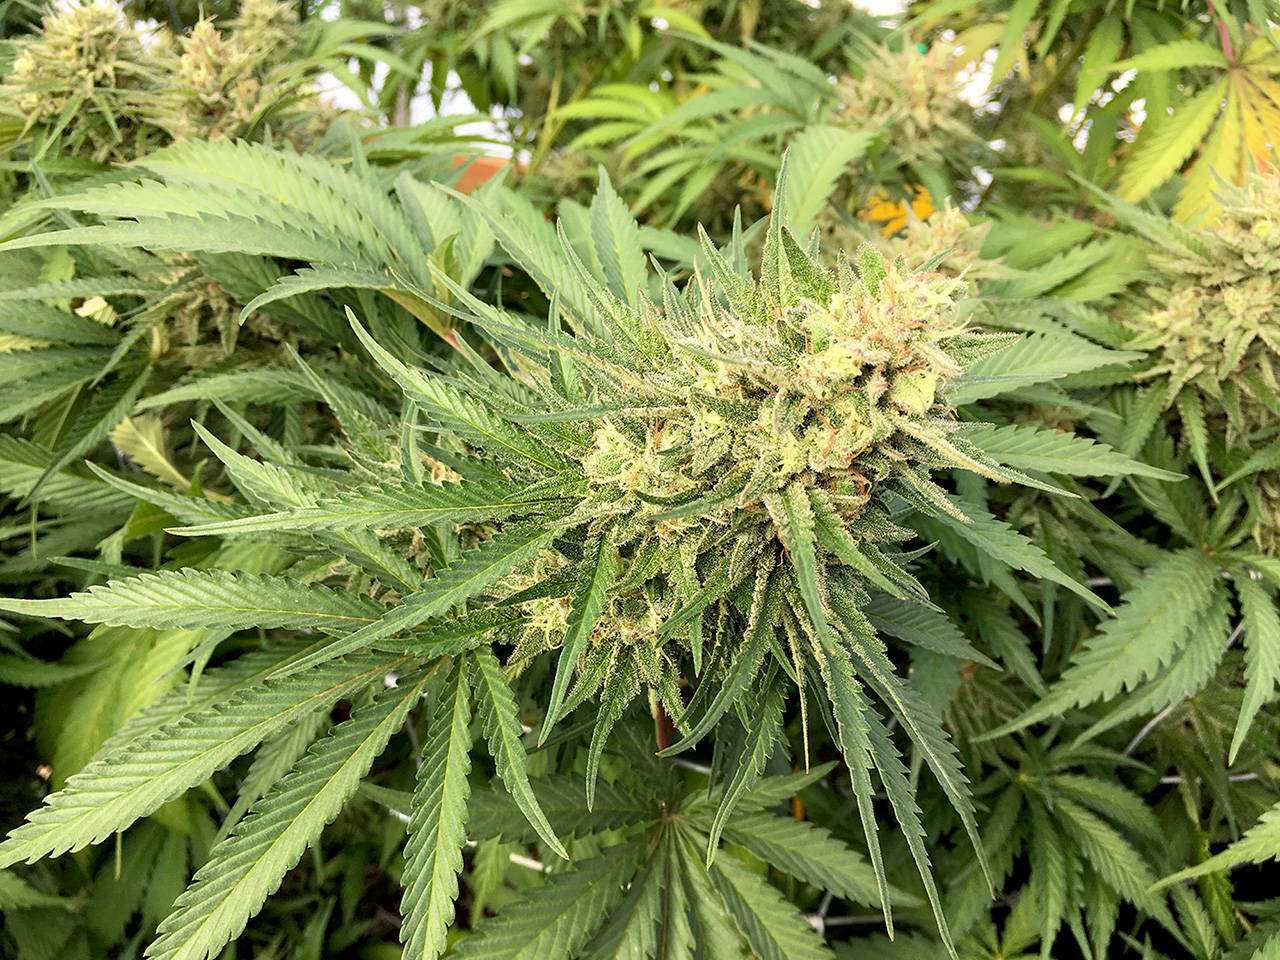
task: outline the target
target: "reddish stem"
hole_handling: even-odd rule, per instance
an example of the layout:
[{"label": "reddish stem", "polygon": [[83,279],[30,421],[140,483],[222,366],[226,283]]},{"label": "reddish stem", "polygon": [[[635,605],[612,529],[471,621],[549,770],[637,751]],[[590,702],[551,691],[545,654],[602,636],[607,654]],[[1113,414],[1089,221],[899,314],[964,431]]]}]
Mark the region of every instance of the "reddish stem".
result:
[{"label": "reddish stem", "polygon": [[1205,0],[1212,14],[1217,19],[1217,26],[1223,53],[1229,63],[1234,64],[1235,58],[1229,33],[1224,19],[1213,0]]},{"label": "reddish stem", "polygon": [[669,746],[671,735],[674,731],[674,726],[661,702],[658,702],[656,713],[654,717],[655,725],[655,735],[658,751],[660,752]]}]

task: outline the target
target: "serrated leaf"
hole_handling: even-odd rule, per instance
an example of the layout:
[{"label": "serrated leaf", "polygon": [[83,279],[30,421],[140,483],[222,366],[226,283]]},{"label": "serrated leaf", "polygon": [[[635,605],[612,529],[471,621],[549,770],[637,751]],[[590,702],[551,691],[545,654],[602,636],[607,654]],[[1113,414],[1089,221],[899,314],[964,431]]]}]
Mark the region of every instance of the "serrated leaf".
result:
[{"label": "serrated leaf", "polygon": [[724,786],[720,802],[711,822],[707,854],[707,867],[711,866],[718,846],[720,835],[743,794],[758,781],[782,733],[782,711],[785,692],[782,684],[775,676],[755,701],[756,709],[751,711],[752,722],[748,729],[732,776]]},{"label": "serrated leaf", "polygon": [[500,520],[524,513],[537,512],[538,508],[555,500],[541,499],[524,500],[520,497],[518,488],[479,481],[463,481],[462,483],[430,484],[389,483],[357,488],[338,498],[320,500],[315,506],[216,523],[177,528],[170,531],[182,535],[220,535],[278,530],[311,532],[315,531],[384,528],[407,526],[428,526],[442,522],[464,523]]},{"label": "serrated leaf", "polygon": [[480,711],[484,725],[484,734],[490,748],[500,779],[530,824],[549,847],[563,858],[570,859],[547,819],[529,782],[527,771],[527,755],[521,739],[523,732],[518,716],[515,698],[492,651],[486,647],[471,651],[471,658],[475,666],[475,684],[480,700]]},{"label": "serrated leaf", "polygon": [[462,850],[466,842],[467,802],[471,792],[467,777],[471,768],[470,693],[465,670],[459,667],[440,694],[423,744],[408,828],[401,908],[404,921],[399,932],[406,960],[433,960],[445,950],[447,931],[454,918],[459,874],[463,867]]},{"label": "serrated leaf", "polygon": [[545,718],[539,736],[540,744],[561,716],[563,703],[580,656],[594,629],[596,621],[606,604],[617,573],[617,548],[606,530],[594,544],[574,592]]},{"label": "serrated leaf", "polygon": [[554,532],[531,525],[506,530],[465,554],[453,565],[441,571],[422,588],[406,597],[402,603],[388,609],[375,621],[365,624],[339,641],[299,659],[290,669],[302,669],[365,647],[397,634],[404,633],[470,599],[532,557],[552,538]]},{"label": "serrated leaf", "polygon": [[984,357],[967,366],[964,373],[946,393],[948,403],[958,406],[1011,392],[1019,388],[1142,358],[1140,353],[1110,350],[1073,335],[1054,333],[1034,333],[1024,336],[1014,344],[995,354]]},{"label": "serrated leaf", "polygon": [[1211,603],[1217,583],[1216,567],[1204,552],[1188,548],[1171,555],[1153,567],[1134,589],[1126,593],[1113,618],[1104,622],[1045,697],[1014,721],[988,732],[985,737],[1001,736],[1072,708],[1115,696],[1123,686],[1130,688],[1151,675],[1180,647],[1189,631]]},{"label": "serrated leaf", "polygon": [[636,221],[617,194],[602,166],[599,172],[599,186],[590,206],[591,239],[594,251],[602,267],[610,289],[619,300],[635,308],[639,306],[639,294],[644,288],[647,273],[644,251]]},{"label": "serrated leaf", "polygon": [[482,923],[476,933],[461,942],[453,955],[460,960],[542,960],[554,957],[571,957],[588,940],[613,906],[622,899],[624,886],[636,869],[639,851],[635,843],[624,847],[614,847],[604,854],[549,877],[545,883],[528,894],[526,899],[506,909],[495,919]]},{"label": "serrated leaf", "polygon": [[330,587],[303,584],[290,578],[231,573],[219,570],[203,571],[184,568],[178,571],[161,571],[89,587],[87,592],[73,593],[66,599],[36,600],[0,600],[0,609],[27,615],[122,626],[193,629],[233,629],[287,627],[296,629],[317,628],[340,634],[376,622],[385,608],[371,598]]},{"label": "serrated leaf", "polygon": [[1196,865],[1161,879],[1156,886],[1161,887],[1246,863],[1261,864],[1268,860],[1280,858],[1280,803],[1263,812],[1259,820],[1236,841],[1217,854]]},{"label": "serrated leaf", "polygon": [[979,448],[996,462],[1024,470],[1080,476],[1105,476],[1136,475],[1171,481],[1184,479],[1183,475],[1147,465],[1122,454],[1103,443],[1078,435],[1028,426],[980,424],[963,428],[960,435]]},{"label": "serrated leaf", "polygon": [[[85,770],[71,777],[64,789],[52,795],[0,844],[0,866],[80,849],[120,830],[201,782],[238,756],[295,721],[363,689],[408,662],[408,658],[366,657],[347,662],[330,663],[282,681],[268,681],[261,670],[243,679],[222,696],[206,699],[187,712],[143,713],[109,741]],[[181,709],[183,698],[166,703]],[[275,658],[267,658],[268,671]]]},{"label": "serrated leaf", "polygon": [[1244,574],[1237,574],[1232,581],[1239,597],[1245,644],[1245,690],[1230,748],[1228,762],[1233,762],[1249,730],[1251,723],[1266,703],[1270,701],[1280,680],[1280,614],[1272,597],[1261,585]]},{"label": "serrated leaf", "polygon": [[145,952],[153,960],[205,960],[218,954],[225,943],[237,937],[268,896],[356,790],[360,781],[418,701],[430,674],[424,674],[412,681],[383,691],[371,704],[361,707],[314,746],[292,771],[258,802],[225,840],[214,846],[209,859],[175,903],[172,913],[157,927],[158,937]]},{"label": "serrated leaf", "polygon": [[758,874],[752,872],[733,857],[721,857],[710,871],[713,881],[738,925],[761,960],[826,960],[833,955],[807,921],[802,918],[795,906],[784,899],[779,891]]}]

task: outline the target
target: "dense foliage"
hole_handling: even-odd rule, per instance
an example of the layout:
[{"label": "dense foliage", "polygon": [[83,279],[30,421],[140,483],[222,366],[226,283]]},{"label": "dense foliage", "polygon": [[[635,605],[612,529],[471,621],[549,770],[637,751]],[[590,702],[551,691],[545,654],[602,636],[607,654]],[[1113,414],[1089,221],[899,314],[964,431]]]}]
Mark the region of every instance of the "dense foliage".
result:
[{"label": "dense foliage", "polygon": [[[1267,960],[1280,954],[1280,411],[1279,35],[1269,0],[922,2],[884,20],[827,0],[379,5],[89,3],[4,12],[0,76],[0,545],[0,681],[4,686],[0,954],[44,958],[974,958],[1054,957]],[[486,180],[474,155],[504,145],[507,169]]]}]

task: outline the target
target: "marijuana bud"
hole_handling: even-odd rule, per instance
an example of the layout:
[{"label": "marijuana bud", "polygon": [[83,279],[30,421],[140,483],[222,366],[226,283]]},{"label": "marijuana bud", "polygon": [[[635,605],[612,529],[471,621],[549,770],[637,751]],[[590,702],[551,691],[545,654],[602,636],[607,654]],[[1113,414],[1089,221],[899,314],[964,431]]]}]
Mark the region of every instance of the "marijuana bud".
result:
[{"label": "marijuana bud", "polygon": [[11,71],[0,87],[0,98],[12,103],[23,116],[27,128],[65,120],[65,133],[72,142],[84,145],[93,161],[102,162],[118,158],[117,150],[137,125],[138,94],[153,83],[140,33],[129,23],[121,6],[114,0],[89,0],[57,6],[44,18],[40,35],[14,42],[17,49]]},{"label": "marijuana bud", "polygon": [[[1009,340],[968,330],[960,304],[969,292],[966,280],[888,260],[869,244],[833,271],[822,266],[783,229],[766,248],[763,280],[750,285],[706,244],[717,277],[696,276],[680,294],[670,286],[661,306],[641,295],[633,306],[609,300],[609,335],[599,342],[584,332],[573,348],[618,358],[593,379],[592,409],[607,411],[577,424],[579,494],[557,526],[576,531],[589,556],[610,555],[617,579],[585,642],[568,708],[623,671],[637,689],[647,685],[673,717],[681,714],[682,651],[698,658],[704,637],[688,606],[710,580],[729,589],[802,549],[796,540],[821,527],[825,546],[815,551],[817,589],[825,591],[838,566],[851,573],[861,565],[906,577],[877,547],[909,535],[892,520],[897,497],[954,512],[945,493],[928,478],[933,468],[959,465],[1002,480],[1015,479],[964,441],[945,401],[945,391],[969,361],[1004,346]],[[574,615],[566,600],[537,594],[524,602],[528,625],[511,664],[516,669],[564,638]],[[723,643],[742,632],[749,604],[725,608],[727,634],[705,637]],[[545,557],[508,585],[533,591],[546,578]],[[554,382],[544,378],[539,393],[554,396]],[[823,615],[812,609],[798,616],[815,620]]]},{"label": "marijuana bud", "polygon": [[882,131],[886,145],[906,163],[925,162],[950,165],[957,149],[978,144],[979,140],[973,124],[973,107],[962,98],[956,78],[959,71],[956,49],[937,43],[923,53],[910,44],[896,52],[883,47],[867,65],[861,77],[845,76],[837,85],[838,111],[836,121],[858,131]]},{"label": "marijuana bud", "polygon": [[[1194,405],[1214,436],[1222,436],[1231,447],[1256,431],[1273,425],[1280,416],[1280,251],[1280,177],[1255,174],[1241,186],[1219,183],[1220,218],[1199,230],[1173,226],[1153,237],[1158,245],[1149,256],[1160,277],[1146,288],[1146,301],[1128,307],[1121,318],[1134,334],[1127,347],[1147,351],[1152,361],[1142,375],[1161,385],[1166,407]],[[1280,471],[1264,470],[1254,474],[1254,492],[1259,518],[1255,532],[1261,542],[1273,549],[1280,538]]]}]

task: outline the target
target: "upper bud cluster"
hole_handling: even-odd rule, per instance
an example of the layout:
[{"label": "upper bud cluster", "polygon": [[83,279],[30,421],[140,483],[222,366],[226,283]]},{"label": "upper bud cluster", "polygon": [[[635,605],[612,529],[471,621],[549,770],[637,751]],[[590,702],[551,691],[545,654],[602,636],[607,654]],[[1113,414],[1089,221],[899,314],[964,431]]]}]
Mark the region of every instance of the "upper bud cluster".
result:
[{"label": "upper bud cluster", "polygon": [[904,468],[936,466],[954,450],[948,436],[953,427],[939,393],[962,367],[946,350],[955,340],[976,341],[958,318],[957,302],[968,290],[964,280],[910,269],[901,260],[889,264],[869,246],[862,249],[857,272],[847,261],[840,271],[819,273],[789,284],[780,303],[759,292],[756,309],[743,312],[718,302],[708,291],[698,299],[701,313],[680,323],[652,306],[648,318],[670,346],[665,368],[651,377],[652,387],[672,398],[672,404],[640,424],[607,415],[596,423],[593,448],[582,463],[594,500],[608,502],[607,513],[649,518],[660,537],[671,538],[752,517],[765,522],[767,498],[792,483],[821,488],[834,498],[844,519],[856,520],[879,483]]},{"label": "upper bud cluster", "polygon": [[1171,404],[1184,385],[1194,388],[1207,399],[1206,412],[1224,419],[1229,437],[1241,436],[1275,420],[1280,403],[1280,306],[1276,305],[1280,284],[1280,180],[1273,176],[1253,176],[1242,186],[1221,185],[1222,217],[1211,227],[1190,233],[1183,239],[1195,245],[1195,255],[1188,256],[1185,249],[1153,254],[1151,258],[1162,277],[1147,289],[1156,306],[1129,313],[1125,321],[1136,334],[1128,346],[1153,352],[1157,357],[1148,374],[1169,377],[1168,400]]}]

